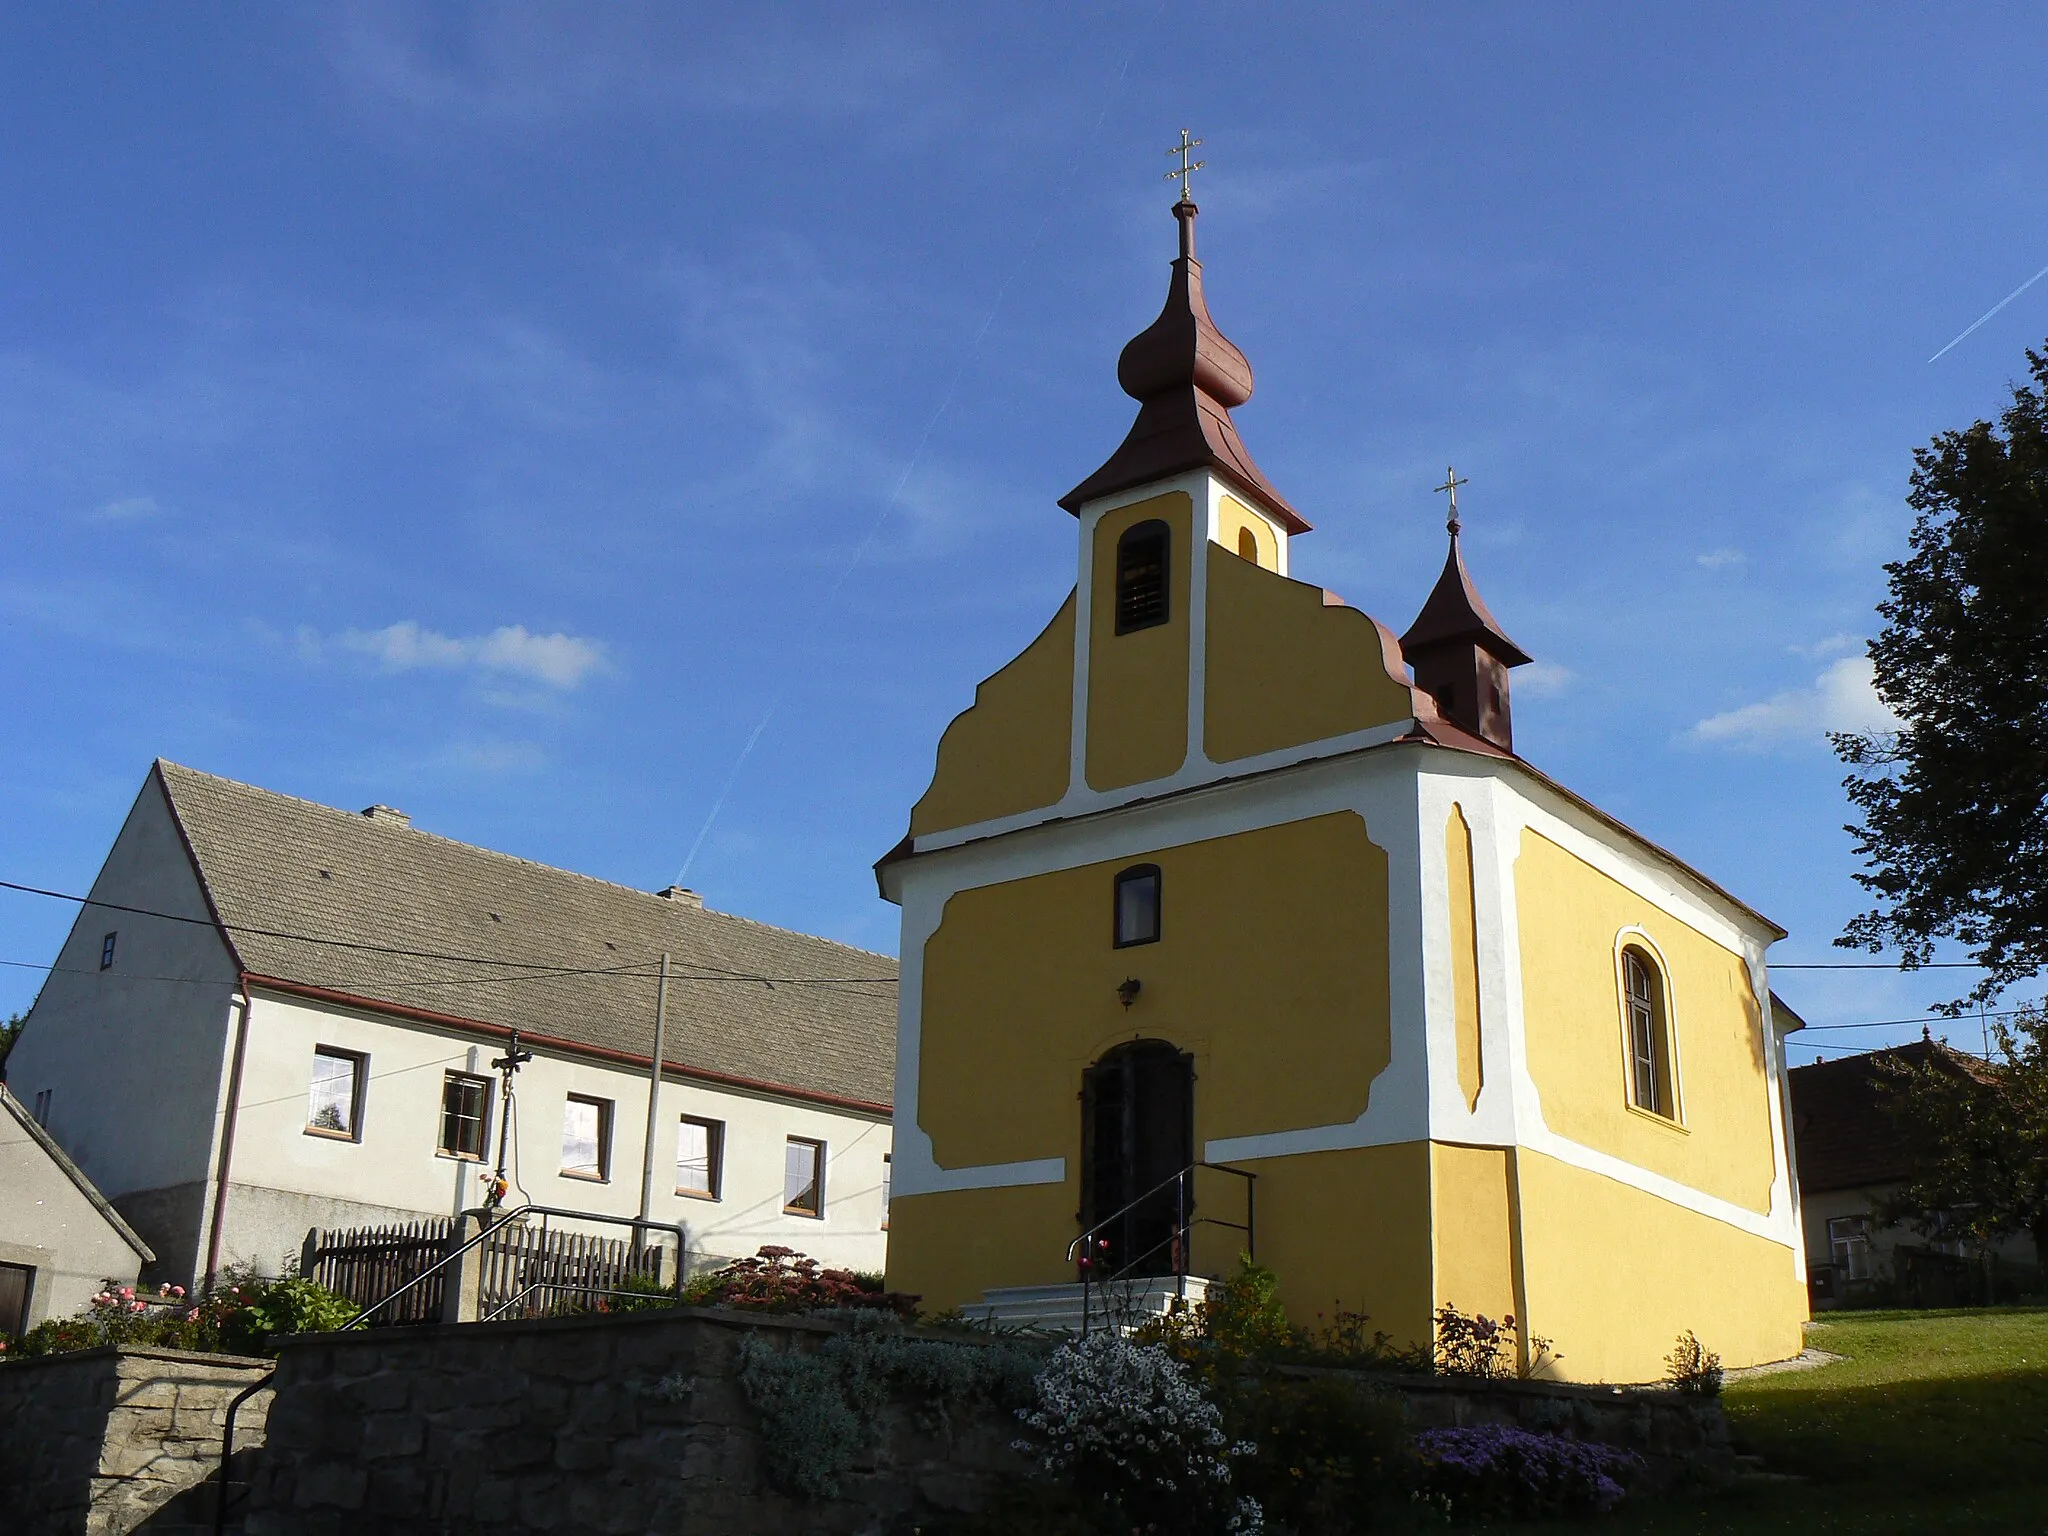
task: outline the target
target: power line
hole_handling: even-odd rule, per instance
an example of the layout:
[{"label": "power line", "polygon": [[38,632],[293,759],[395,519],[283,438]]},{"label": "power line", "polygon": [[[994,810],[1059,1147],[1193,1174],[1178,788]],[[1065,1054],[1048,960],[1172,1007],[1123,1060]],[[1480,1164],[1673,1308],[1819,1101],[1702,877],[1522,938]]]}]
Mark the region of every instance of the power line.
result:
[{"label": "power line", "polygon": [[[411,949],[362,941],[332,938],[189,916],[67,893],[0,879],[0,889],[210,929],[357,952],[475,965],[502,965],[522,968],[520,974],[503,977],[426,979],[404,985],[456,985],[548,980],[560,977],[599,975],[629,976],[635,979],[653,980],[653,971],[633,968],[653,966],[652,959],[603,968],[575,967],[497,957]],[[896,977],[780,977],[734,971],[689,961],[695,974],[671,974],[672,981],[735,982],[776,985],[896,984]],[[37,967],[27,962],[0,962],[19,967],[86,972],[81,968],[52,966]],[[180,982],[189,978],[147,978]]]},{"label": "power line", "polygon": [[1897,971],[1961,968],[1966,969],[1985,969],[1980,962],[1926,962],[1910,965],[1903,961],[1891,962],[1878,961],[1862,962],[1787,962],[1769,961],[1770,970],[1850,970],[1867,969]]}]

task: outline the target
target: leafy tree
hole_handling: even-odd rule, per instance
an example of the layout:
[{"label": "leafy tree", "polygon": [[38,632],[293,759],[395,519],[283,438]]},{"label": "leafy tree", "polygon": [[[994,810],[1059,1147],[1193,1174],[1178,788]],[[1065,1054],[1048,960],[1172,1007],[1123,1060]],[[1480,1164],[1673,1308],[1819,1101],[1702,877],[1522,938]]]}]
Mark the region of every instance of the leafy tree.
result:
[{"label": "leafy tree", "polygon": [[4,1022],[0,1022],[0,1068],[4,1068],[5,1063],[14,1045],[20,1036],[24,1020],[24,1015],[17,1013],[8,1017]]},{"label": "leafy tree", "polygon": [[1925,1234],[1965,1238],[1981,1251],[2012,1234],[2029,1233],[2044,1270],[2048,1270],[2048,1012],[2031,1011],[1994,1026],[1994,1052],[1987,1063],[1938,1054],[1916,1066],[1888,1054],[1877,1057],[1879,1100],[1912,1145],[1914,1172],[1900,1194],[1879,1204],[1880,1220],[1905,1222]]},{"label": "leafy tree", "polygon": [[1878,692],[1903,722],[1897,733],[1835,734],[1837,754],[1855,769],[1844,785],[1863,821],[1849,827],[1866,865],[1856,877],[1878,904],[1852,921],[1838,944],[1876,951],[1896,945],[1909,969],[1931,959],[1936,939],[1959,940],[1984,968],[1981,982],[1951,1013],[1990,999],[2048,966],[2048,353],[2027,352],[2033,384],[2017,386],[2001,420],[1943,433],[1917,451],[1908,502],[1917,512],[1908,559],[1887,565],[1889,595],[1877,610],[1888,623],[1870,648]]}]

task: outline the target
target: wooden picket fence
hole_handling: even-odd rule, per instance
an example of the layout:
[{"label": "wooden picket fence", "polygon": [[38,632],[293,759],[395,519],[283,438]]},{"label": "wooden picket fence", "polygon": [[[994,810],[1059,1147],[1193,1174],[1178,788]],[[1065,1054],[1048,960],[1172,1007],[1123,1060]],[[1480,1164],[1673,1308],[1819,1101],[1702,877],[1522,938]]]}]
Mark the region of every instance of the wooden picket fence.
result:
[{"label": "wooden picket fence", "polygon": [[[374,1306],[429,1270],[448,1250],[453,1222],[447,1218],[430,1218],[391,1226],[312,1232],[302,1253],[301,1272],[361,1308]],[[372,1326],[438,1321],[442,1314],[445,1273],[434,1273],[370,1321]]]},{"label": "wooden picket fence", "polygon": [[[544,1219],[501,1224],[473,1252],[481,1269],[479,1314],[486,1318],[529,1317],[601,1309],[629,1278],[657,1279],[662,1273],[662,1250],[658,1244],[642,1246],[627,1238],[609,1238],[550,1227]],[[371,1320],[371,1327],[440,1321],[447,1279],[457,1266],[427,1274],[452,1246],[453,1221],[440,1217],[381,1227],[310,1232],[302,1253],[301,1272],[362,1308],[373,1307],[422,1274],[428,1277]]]}]

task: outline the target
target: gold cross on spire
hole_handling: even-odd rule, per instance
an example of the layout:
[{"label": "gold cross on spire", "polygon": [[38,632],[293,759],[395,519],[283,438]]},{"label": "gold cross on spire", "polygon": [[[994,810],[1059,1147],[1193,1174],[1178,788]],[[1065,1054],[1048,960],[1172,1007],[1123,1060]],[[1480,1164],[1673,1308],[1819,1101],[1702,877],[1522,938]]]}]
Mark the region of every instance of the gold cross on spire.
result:
[{"label": "gold cross on spire", "polygon": [[1193,173],[1206,167],[1203,161],[1189,161],[1193,150],[1204,142],[1200,137],[1191,137],[1189,131],[1183,127],[1181,131],[1181,143],[1165,152],[1169,157],[1178,156],[1181,162],[1177,168],[1168,172],[1163,179],[1171,181],[1177,179],[1181,182],[1181,202],[1191,202],[1189,179]]},{"label": "gold cross on spire", "polygon": [[1447,477],[1445,483],[1434,488],[1435,493],[1448,493],[1449,501],[1447,524],[1448,531],[1456,535],[1461,526],[1458,514],[1457,495],[1458,488],[1469,483],[1468,479],[1457,477],[1454,468],[1447,467]]}]

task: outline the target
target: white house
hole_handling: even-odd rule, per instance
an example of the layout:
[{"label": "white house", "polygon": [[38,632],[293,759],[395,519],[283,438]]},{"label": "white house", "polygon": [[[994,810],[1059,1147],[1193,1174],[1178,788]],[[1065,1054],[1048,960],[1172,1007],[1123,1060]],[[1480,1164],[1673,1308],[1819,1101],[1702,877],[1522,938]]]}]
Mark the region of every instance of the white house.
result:
[{"label": "white house", "polygon": [[32,1116],[32,1111],[0,1085],[0,1336],[21,1333],[50,1317],[64,1317],[82,1310],[107,1280],[132,1281],[154,1254]]},{"label": "white house", "polygon": [[[711,910],[682,888],[648,894],[428,834],[386,806],[352,814],[159,761],[152,767],[6,1064],[12,1089],[158,1255],[148,1279],[187,1282],[239,1262],[274,1270],[309,1230],[446,1216],[477,1205],[504,1138],[513,1203],[535,1204],[683,1224],[693,1263],[780,1243],[836,1265],[879,1271],[886,1249],[896,964],[888,958]],[[517,1075],[508,1116],[491,1066],[515,1029],[534,1057]],[[663,1033],[661,1086],[649,1108],[657,1022]]]}]

